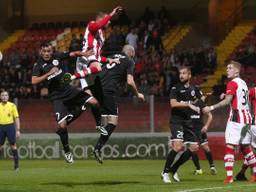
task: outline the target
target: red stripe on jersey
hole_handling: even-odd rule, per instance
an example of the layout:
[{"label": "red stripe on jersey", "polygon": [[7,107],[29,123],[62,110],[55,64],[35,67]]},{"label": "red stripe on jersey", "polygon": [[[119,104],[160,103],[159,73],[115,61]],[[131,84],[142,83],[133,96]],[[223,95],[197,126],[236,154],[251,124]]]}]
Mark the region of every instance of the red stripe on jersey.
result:
[{"label": "red stripe on jersey", "polygon": [[240,118],[240,114],[238,110],[237,113],[238,114],[237,117],[237,122],[240,123],[241,122]]},{"label": "red stripe on jersey", "polygon": [[88,44],[87,49],[93,49],[94,47],[93,43],[95,38],[94,39],[94,34],[93,34],[89,32],[87,38]]},{"label": "red stripe on jersey", "polygon": [[245,125],[247,122],[246,113],[245,115],[245,110],[242,110],[242,111],[244,122]]},{"label": "red stripe on jersey", "polygon": [[96,57],[97,59],[100,55],[99,50],[100,52],[100,46],[97,42],[96,49]]}]

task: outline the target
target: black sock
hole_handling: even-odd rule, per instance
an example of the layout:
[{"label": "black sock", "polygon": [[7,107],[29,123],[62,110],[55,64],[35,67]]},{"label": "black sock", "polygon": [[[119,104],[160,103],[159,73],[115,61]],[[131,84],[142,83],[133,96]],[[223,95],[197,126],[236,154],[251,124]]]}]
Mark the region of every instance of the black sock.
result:
[{"label": "black sock", "polygon": [[188,148],[180,157],[171,168],[171,172],[174,173],[176,173],[179,167],[187,161],[188,161],[191,156],[192,153]]},{"label": "black sock", "polygon": [[68,135],[67,128],[63,129],[64,128],[59,128],[56,133],[60,136],[60,139],[62,143],[63,147],[65,153],[70,152],[69,142],[68,139]]},{"label": "black sock", "polygon": [[111,124],[110,123],[105,126],[106,131],[107,129],[108,135],[100,135],[99,141],[98,139],[96,146],[95,144],[95,149],[100,150],[101,150],[101,149],[108,140],[110,136],[114,130],[116,126],[117,125]]},{"label": "black sock", "polygon": [[198,156],[196,152],[192,152],[191,157],[192,155],[192,160],[197,170],[198,170],[202,169],[200,167],[199,159]]},{"label": "black sock", "polygon": [[167,156],[165,165],[163,173],[164,172],[165,173],[169,173],[171,168],[171,166],[173,162],[174,161],[176,156],[178,152],[174,151],[175,150],[171,150],[168,154]]},{"label": "black sock", "polygon": [[13,149],[15,150],[12,150],[14,162],[14,168],[16,168],[14,169],[19,168],[19,157],[17,149]]},{"label": "black sock", "polygon": [[96,123],[96,126],[101,126],[101,113],[99,107],[93,106],[91,108],[92,113]]},{"label": "black sock", "polygon": [[210,166],[210,167],[214,167],[213,159],[211,151],[207,151],[209,152],[205,151],[205,154]]}]

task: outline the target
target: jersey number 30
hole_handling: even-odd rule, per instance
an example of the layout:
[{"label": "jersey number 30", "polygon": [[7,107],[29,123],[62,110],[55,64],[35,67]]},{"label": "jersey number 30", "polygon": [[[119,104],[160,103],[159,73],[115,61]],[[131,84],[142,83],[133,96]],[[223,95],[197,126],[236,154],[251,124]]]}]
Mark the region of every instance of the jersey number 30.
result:
[{"label": "jersey number 30", "polygon": [[243,94],[242,98],[243,96],[243,100],[242,105],[247,105],[248,103],[249,98],[248,95],[248,90],[246,90],[242,89]]}]

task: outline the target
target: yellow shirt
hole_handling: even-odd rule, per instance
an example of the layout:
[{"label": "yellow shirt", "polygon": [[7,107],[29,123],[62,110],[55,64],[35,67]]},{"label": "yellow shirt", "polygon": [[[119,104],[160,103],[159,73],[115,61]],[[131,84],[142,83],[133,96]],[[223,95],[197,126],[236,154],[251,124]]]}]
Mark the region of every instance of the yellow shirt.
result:
[{"label": "yellow shirt", "polygon": [[3,125],[10,124],[14,123],[14,119],[18,117],[19,117],[19,116],[16,105],[14,103],[10,102],[8,102],[5,104],[1,102],[0,103],[0,125]]}]

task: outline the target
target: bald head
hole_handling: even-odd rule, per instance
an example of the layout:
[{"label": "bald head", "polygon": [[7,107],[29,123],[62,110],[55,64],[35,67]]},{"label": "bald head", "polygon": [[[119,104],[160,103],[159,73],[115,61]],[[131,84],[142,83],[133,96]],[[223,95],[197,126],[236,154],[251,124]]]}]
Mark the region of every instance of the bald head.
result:
[{"label": "bald head", "polygon": [[135,50],[133,46],[126,44],[128,45],[124,45],[123,47],[123,51],[129,58],[133,58],[135,55]]}]

